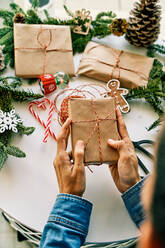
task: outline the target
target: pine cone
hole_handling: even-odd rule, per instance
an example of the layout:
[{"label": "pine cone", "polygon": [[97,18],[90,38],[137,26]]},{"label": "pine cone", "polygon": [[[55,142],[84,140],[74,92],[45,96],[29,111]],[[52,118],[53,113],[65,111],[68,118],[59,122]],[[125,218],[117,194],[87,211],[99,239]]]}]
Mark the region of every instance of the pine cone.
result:
[{"label": "pine cone", "polygon": [[13,18],[13,22],[16,23],[25,23],[25,16],[21,13],[16,13],[14,17]]},{"label": "pine cone", "polygon": [[4,63],[4,56],[2,51],[2,47],[0,45],[0,71],[2,71],[3,70],[5,66]]},{"label": "pine cone", "polygon": [[126,20],[126,19],[117,18],[111,23],[110,28],[111,33],[117,36],[122,36],[125,32],[126,34],[127,26],[128,28],[128,24]]},{"label": "pine cone", "polygon": [[160,31],[160,19],[161,9],[160,5],[157,4],[159,0],[141,0],[140,2],[136,2],[134,5],[134,9],[130,12],[131,17],[129,18],[127,31],[126,34],[126,39],[132,44],[139,47],[147,47],[152,44],[156,41],[159,35]]}]

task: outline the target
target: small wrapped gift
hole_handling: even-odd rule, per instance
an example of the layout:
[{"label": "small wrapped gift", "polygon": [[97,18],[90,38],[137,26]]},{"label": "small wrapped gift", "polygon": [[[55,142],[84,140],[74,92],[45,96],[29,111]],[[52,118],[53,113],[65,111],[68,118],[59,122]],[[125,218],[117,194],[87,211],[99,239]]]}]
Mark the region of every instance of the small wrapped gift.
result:
[{"label": "small wrapped gift", "polygon": [[99,164],[106,163],[113,164],[117,162],[118,158],[118,152],[110,147],[107,143],[109,138],[116,140],[120,139],[119,133],[118,133],[116,116],[115,107],[115,102],[113,98],[101,99],[91,99],[71,98],[69,101],[68,108],[69,116],[72,120],[71,126],[71,130],[72,152],[74,157],[74,151],[77,140],[83,140],[85,144],[85,158],[84,162],[88,164]]},{"label": "small wrapped gift", "polygon": [[116,79],[120,80],[121,86],[128,89],[133,88],[140,86],[147,86],[151,69],[153,65],[154,59],[144,56],[116,49],[106,46],[93,42],[89,42],[85,50],[79,66],[78,73],[79,75],[83,75],[99,80],[106,82],[112,79]]},{"label": "small wrapped gift", "polygon": [[71,37],[70,30],[70,26],[48,25],[40,25],[18,24],[14,24],[14,36],[15,58],[15,67],[16,75],[21,77],[28,78],[36,78],[44,74],[53,74],[59,71],[63,71],[73,76],[74,74],[74,65],[73,58]]}]

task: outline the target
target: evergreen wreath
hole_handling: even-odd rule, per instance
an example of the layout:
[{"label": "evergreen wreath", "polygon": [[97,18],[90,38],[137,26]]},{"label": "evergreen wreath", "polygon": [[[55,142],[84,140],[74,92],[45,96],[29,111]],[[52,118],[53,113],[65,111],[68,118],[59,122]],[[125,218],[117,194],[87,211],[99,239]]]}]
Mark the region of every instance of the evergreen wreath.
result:
[{"label": "evergreen wreath", "polygon": [[[16,77],[0,77],[0,106],[1,114],[5,115],[14,109],[13,105],[12,104],[13,101],[21,102],[25,101],[29,101],[43,97],[43,96],[39,94],[35,94],[31,91],[27,91],[19,89],[22,83],[21,79],[20,79]],[[15,134],[12,130],[8,129],[1,133],[0,134],[0,169],[2,168],[8,157],[8,155],[11,155],[17,157],[24,157],[27,155],[17,147],[9,144],[12,140],[13,135]],[[33,133],[35,129],[34,127],[26,127],[21,123],[17,123],[16,127],[18,131],[18,134],[22,134],[29,135]],[[16,114],[16,118],[20,118],[18,114]]]}]

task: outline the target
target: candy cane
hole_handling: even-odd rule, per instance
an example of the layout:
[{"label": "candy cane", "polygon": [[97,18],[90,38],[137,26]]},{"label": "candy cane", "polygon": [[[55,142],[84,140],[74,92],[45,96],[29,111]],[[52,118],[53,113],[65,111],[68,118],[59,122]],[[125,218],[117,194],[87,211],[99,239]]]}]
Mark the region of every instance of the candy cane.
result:
[{"label": "candy cane", "polygon": [[[53,113],[54,104],[48,99],[46,98],[41,99],[43,100],[38,101],[34,101],[30,102],[29,106],[29,110],[33,115],[45,129],[46,129],[44,138],[43,142],[47,142],[47,139],[49,134],[57,141],[56,135],[55,134],[51,129],[50,127],[52,115]],[[33,105],[37,105],[37,107],[42,109],[46,110],[46,102],[47,102],[51,105],[50,107],[49,116],[47,121],[47,125],[43,120],[42,121],[39,115],[33,110]]]},{"label": "candy cane", "polygon": [[46,143],[49,135],[51,122],[52,117],[53,113],[54,105],[55,104],[51,103],[50,108],[49,114],[46,127],[45,136],[43,140],[44,143]]}]

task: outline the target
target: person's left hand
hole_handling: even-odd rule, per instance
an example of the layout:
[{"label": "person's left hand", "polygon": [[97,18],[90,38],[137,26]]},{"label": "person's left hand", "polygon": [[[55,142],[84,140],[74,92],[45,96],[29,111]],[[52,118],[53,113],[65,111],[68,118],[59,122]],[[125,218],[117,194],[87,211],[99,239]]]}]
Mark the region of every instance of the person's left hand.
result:
[{"label": "person's left hand", "polygon": [[84,162],[84,144],[82,140],[77,141],[74,152],[75,162],[74,164],[71,163],[69,155],[66,151],[68,140],[69,132],[69,128],[71,121],[72,120],[68,118],[66,122],[64,123],[62,127],[59,135],[57,139],[57,153],[53,163],[54,165],[59,186],[59,189],[60,193],[65,193],[80,196],[82,196],[85,190],[86,184]]}]

